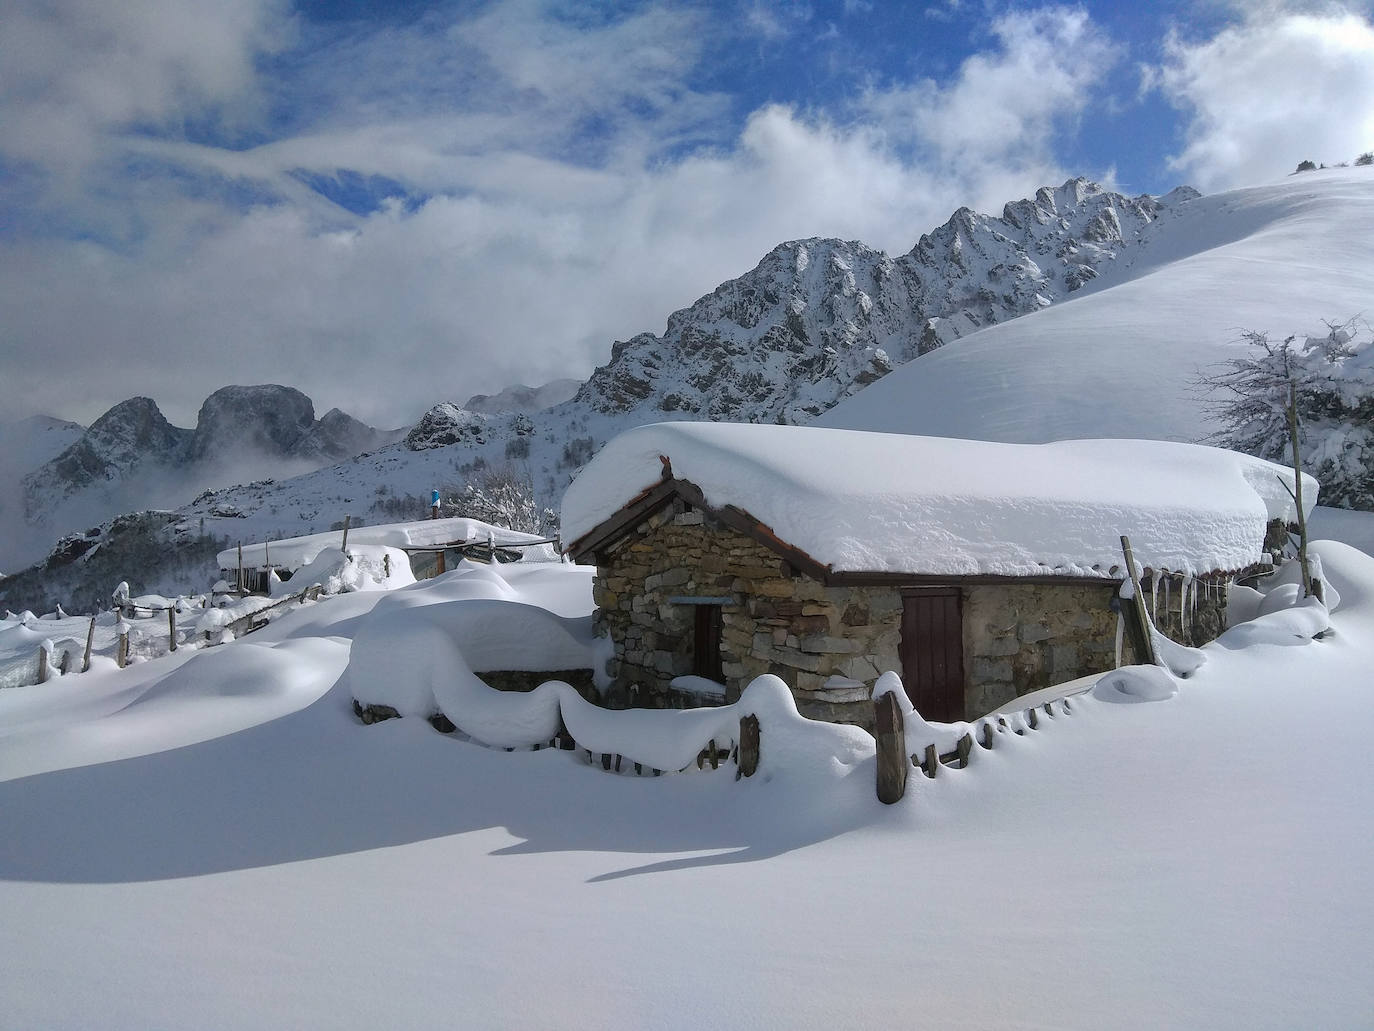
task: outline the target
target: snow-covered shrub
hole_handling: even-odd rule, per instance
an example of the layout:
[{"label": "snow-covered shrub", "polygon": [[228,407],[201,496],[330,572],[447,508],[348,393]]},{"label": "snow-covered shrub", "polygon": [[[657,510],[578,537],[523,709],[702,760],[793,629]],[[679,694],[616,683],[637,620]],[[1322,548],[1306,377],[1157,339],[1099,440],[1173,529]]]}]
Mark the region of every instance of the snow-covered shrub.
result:
[{"label": "snow-covered shrub", "polygon": [[1247,331],[1241,338],[1250,347],[1246,354],[1223,364],[1220,371],[1200,380],[1211,393],[1220,429],[1208,441],[1282,464],[1291,464],[1287,412],[1290,383],[1296,385],[1301,457],[1305,468],[1321,482],[1321,502],[1327,506],[1374,510],[1374,349],[1366,327],[1353,318],[1343,323],[1328,323],[1325,335],[1294,335],[1277,342],[1261,331]]},{"label": "snow-covered shrub", "polygon": [[540,510],[535,500],[533,485],[528,474],[520,471],[513,464],[487,468],[473,474],[455,501],[456,514],[522,532],[538,534],[547,531],[547,512]]}]

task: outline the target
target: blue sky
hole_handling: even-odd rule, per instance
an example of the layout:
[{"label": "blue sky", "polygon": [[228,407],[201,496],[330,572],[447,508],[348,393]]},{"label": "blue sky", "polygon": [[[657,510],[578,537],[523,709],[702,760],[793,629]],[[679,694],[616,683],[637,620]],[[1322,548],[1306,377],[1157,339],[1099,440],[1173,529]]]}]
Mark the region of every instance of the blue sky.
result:
[{"label": "blue sky", "polygon": [[432,403],[592,370],[617,338],[662,328],[668,313],[751,266],[781,240],[833,234],[901,253],[962,204],[987,211],[1078,174],[1131,193],[1162,193],[1185,181],[1207,192],[1276,180],[1305,158],[1334,164],[1374,147],[1374,38],[1370,3],[1190,2],[1060,4],[974,0],[572,4],[531,0],[414,4],[348,0],[0,0],[0,324],[3,420],[42,411],[87,422],[127,395],[150,394],[183,426],[209,391],[228,382],[286,382],[383,426],[410,422]]}]

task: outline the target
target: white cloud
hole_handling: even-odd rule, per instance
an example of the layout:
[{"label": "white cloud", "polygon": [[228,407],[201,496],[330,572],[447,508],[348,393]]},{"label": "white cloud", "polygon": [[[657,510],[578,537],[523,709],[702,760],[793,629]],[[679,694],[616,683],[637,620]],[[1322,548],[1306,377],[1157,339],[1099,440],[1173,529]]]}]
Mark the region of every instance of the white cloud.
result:
[{"label": "white cloud", "polygon": [[744,8],[744,22],[750,31],[769,42],[777,42],[790,36],[796,28],[808,22],[814,14],[809,4],[796,2],[781,4],[764,0],[754,0]]},{"label": "white cloud", "polygon": [[927,80],[911,86],[872,91],[865,100],[868,111],[895,139],[929,152],[933,163],[974,180],[1008,169],[1052,169],[1057,132],[1074,122],[1094,99],[1094,91],[1117,58],[1117,48],[1096,28],[1082,8],[1048,7],[1040,10],[1009,12],[994,21],[991,28],[999,49],[975,54],[964,61],[954,82],[946,86]]},{"label": "white cloud", "polygon": [[[952,81],[870,90],[860,111],[804,112],[776,104],[758,108],[735,132],[722,128],[729,99],[691,86],[709,21],[676,4],[587,24],[547,16],[540,5],[523,1],[489,6],[475,16],[349,35],[316,47],[286,81],[254,78],[254,58],[283,30],[280,9],[267,3],[229,35],[207,81],[179,93],[169,85],[195,72],[167,56],[160,73],[107,113],[82,105],[79,125],[100,126],[80,196],[69,201],[86,218],[126,228],[118,244],[20,236],[0,244],[6,406],[89,419],[122,397],[148,393],[184,424],[211,389],[228,382],[283,381],[380,425],[401,424],[434,402],[589,370],[607,358],[611,340],[662,327],[668,313],[750,267],[777,242],[813,234],[856,238],[898,253],[962,204],[993,208],[1067,175],[1053,159],[1055,135],[1081,112],[1115,52],[1081,11],[1059,8],[1004,16],[994,24],[996,48],[965,61]],[[312,116],[276,141],[244,150],[187,142],[174,131],[130,133],[135,120],[162,124],[232,109],[243,120],[286,90]],[[329,204],[288,174],[294,169],[384,175],[429,198],[415,211],[396,204],[359,218]],[[273,193],[279,202],[250,208],[218,202],[212,190],[179,188],[179,177]],[[133,155],[155,169],[141,180],[109,178],[109,165]],[[33,86],[31,101],[80,94],[76,85],[55,81]],[[145,29],[130,21],[125,42],[93,51],[136,49]]]},{"label": "white cloud", "polygon": [[1302,159],[1330,164],[1351,159],[1374,145],[1374,28],[1366,16],[1344,9],[1301,14],[1276,10],[1271,6],[1208,40],[1191,44],[1174,37],[1167,43],[1165,60],[1146,81],[1159,85],[1170,102],[1188,115],[1185,148],[1169,160],[1172,167],[1184,173],[1198,188],[1209,191],[1244,185],[1290,173]]},{"label": "white cloud", "polygon": [[0,34],[0,92],[8,121],[3,147],[12,156],[51,167],[90,158],[105,131],[134,124],[161,127],[184,119],[211,116],[230,126],[249,116],[260,99],[255,89],[255,59],[284,47],[294,31],[283,0],[244,0],[230,4],[212,0],[71,0],[58,4],[18,0],[5,7],[5,31]]}]

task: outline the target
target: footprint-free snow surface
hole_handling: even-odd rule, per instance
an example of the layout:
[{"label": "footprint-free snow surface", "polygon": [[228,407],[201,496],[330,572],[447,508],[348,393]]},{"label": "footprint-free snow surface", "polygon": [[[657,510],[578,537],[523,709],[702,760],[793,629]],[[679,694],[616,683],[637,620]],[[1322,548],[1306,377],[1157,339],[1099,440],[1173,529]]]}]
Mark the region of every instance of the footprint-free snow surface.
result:
[{"label": "footprint-free snow surface", "polygon": [[[1185,680],[1127,671],[1018,735],[929,781],[914,769],[903,801],[881,806],[866,734],[762,714],[760,772],[737,782],[733,766],[641,777],[586,764],[579,752],[489,749],[410,717],[364,726],[354,717],[346,678],[351,642],[388,611],[502,601],[544,605],[562,620],[590,611],[588,571],[557,564],[500,570],[505,587],[464,568],[425,584],[342,596],[299,607],[250,639],[0,693],[0,1025],[6,1028],[289,1027],[639,1028],[892,1026],[1109,1028],[1367,1027],[1374,1003],[1368,960],[1374,941],[1374,768],[1367,759],[1374,728],[1368,671],[1374,663],[1374,559],[1337,544],[1317,548],[1342,601],[1323,640],[1294,636],[1282,620],[1208,645],[1205,664]],[[423,663],[397,650],[396,677]]]},{"label": "footprint-free snow surface", "polygon": [[1213,430],[1197,378],[1246,351],[1239,338],[1243,330],[1261,331],[1278,341],[1292,334],[1324,334],[1323,322],[1374,314],[1374,167],[1311,172],[1273,185],[1231,191],[1187,201],[1188,217],[1165,222],[1118,267],[1065,302],[976,332],[902,366],[820,417],[820,425],[1014,442],[1037,442],[1099,436],[1196,441]]}]

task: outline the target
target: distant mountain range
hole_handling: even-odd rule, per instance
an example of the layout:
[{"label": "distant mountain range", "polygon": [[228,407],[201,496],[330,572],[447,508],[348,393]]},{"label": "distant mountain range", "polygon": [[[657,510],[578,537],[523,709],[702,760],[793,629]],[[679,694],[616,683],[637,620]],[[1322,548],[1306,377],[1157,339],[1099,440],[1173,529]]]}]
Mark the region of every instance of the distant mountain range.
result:
[{"label": "distant mountain range", "polygon": [[[570,476],[611,436],[634,425],[667,419],[804,422],[1015,440],[1124,435],[1195,439],[1206,429],[1205,409],[1195,390],[1197,368],[1232,352],[1237,327],[1303,331],[1322,317],[1343,318],[1374,305],[1366,270],[1374,266],[1373,177],[1353,169],[1204,198],[1185,186],[1163,197],[1126,197],[1079,178],[1005,206],[1000,218],[961,209],[902,256],[892,257],[857,242],[813,238],[780,244],[750,271],[670,316],[663,334],[645,333],[611,345],[610,360],[582,384],[567,381],[438,404],[410,429],[387,435],[334,412],[315,423],[307,399],[288,388],[227,388],[208,399],[196,431],[175,430],[146,398],[118,405],[69,449],[25,479],[26,503],[57,506],[132,467],[198,468],[249,449],[280,463],[272,479],[205,492],[177,509],[178,526],[222,538],[252,540],[328,529],[344,517],[373,522],[423,513],[430,488],[453,495],[470,479],[503,467],[528,480],[541,505],[556,507]],[[280,466],[296,461],[319,467],[341,452],[370,453],[286,479]],[[126,405],[113,427],[98,427]]]},{"label": "distant mountain range", "polygon": [[98,523],[133,507],[184,504],[207,486],[268,473],[300,473],[349,458],[397,440],[405,431],[379,431],[334,408],[317,421],[312,401],[298,389],[277,385],[223,387],[204,401],[194,430],[172,426],[151,398],[137,397],[120,402],[84,430],[75,424],[39,417],[5,428],[0,443],[11,439],[35,462],[21,474],[14,460],[6,471],[11,489],[5,514],[12,525],[22,512],[22,533],[12,533],[0,551],[7,562],[22,554],[26,542],[74,529],[80,524]]}]

